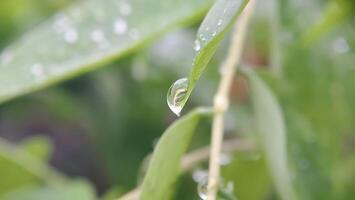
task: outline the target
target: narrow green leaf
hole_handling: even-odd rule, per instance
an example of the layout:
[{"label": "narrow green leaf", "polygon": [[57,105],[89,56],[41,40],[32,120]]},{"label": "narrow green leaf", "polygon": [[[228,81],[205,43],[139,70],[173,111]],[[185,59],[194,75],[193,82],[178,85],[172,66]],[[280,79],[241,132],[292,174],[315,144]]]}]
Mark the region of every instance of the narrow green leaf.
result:
[{"label": "narrow green leaf", "polygon": [[50,157],[52,153],[53,148],[53,144],[51,142],[49,138],[42,136],[34,136],[22,142],[21,145],[22,149],[26,150],[27,152],[38,159],[39,159],[46,162]]},{"label": "narrow green leaf", "polygon": [[282,115],[282,110],[275,96],[266,84],[254,72],[245,70],[246,74],[249,78],[256,118],[257,127],[265,153],[266,158],[275,184],[280,197],[285,200],[293,200],[296,198],[292,184],[287,159],[286,136],[286,132],[283,114]]},{"label": "narrow green leaf", "polygon": [[233,25],[245,6],[249,0],[217,0],[203,21],[199,29],[197,34],[197,38],[195,41],[195,46],[196,54],[194,60],[192,64],[192,68],[191,72],[189,76],[189,82],[186,95],[183,100],[182,106],[186,103],[190,95],[202,73],[215,52],[219,44],[224,38]]},{"label": "narrow green leaf", "polygon": [[48,166],[48,165],[25,150],[15,146],[0,138],[0,175],[1,179],[0,184],[0,196],[7,192],[19,187],[31,184],[41,183],[56,184],[64,181],[64,177],[59,174],[59,173]]},{"label": "narrow green leaf", "polygon": [[145,178],[142,187],[142,192],[140,198],[142,200],[164,200],[168,199],[170,193],[173,185],[174,185],[180,172],[180,160],[187,148],[193,134],[195,128],[201,116],[211,113],[210,111],[203,109],[196,109],[172,124],[165,132],[159,141],[154,152]]},{"label": "narrow green leaf", "polygon": [[16,42],[4,50],[0,56],[0,102],[40,89],[61,81],[95,69],[110,61],[114,58],[120,57],[157,37],[167,31],[184,24],[190,23],[206,11],[210,4],[211,0],[166,0],[162,1],[152,0],[132,0],[128,1],[120,0],[89,0],[80,1],[41,25],[25,34]]},{"label": "narrow green leaf", "polygon": [[26,187],[22,188],[10,193],[3,198],[3,200],[25,200],[23,199],[30,200],[67,200],[71,199],[76,200],[93,200],[97,199],[96,196],[95,191],[92,185],[88,182],[81,180],[76,180],[74,181],[70,181],[55,187],[51,186],[47,186],[43,187],[35,186]]}]

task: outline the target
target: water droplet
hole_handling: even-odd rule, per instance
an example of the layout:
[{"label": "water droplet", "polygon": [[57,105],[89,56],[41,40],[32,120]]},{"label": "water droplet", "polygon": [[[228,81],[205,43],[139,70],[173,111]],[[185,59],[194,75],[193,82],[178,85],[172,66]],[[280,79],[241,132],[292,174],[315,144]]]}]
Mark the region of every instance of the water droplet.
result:
[{"label": "water droplet", "polygon": [[193,171],[192,176],[193,180],[197,183],[199,183],[206,179],[208,176],[208,172],[205,170],[197,169]]},{"label": "water droplet", "polygon": [[67,17],[63,15],[59,15],[55,21],[53,25],[53,27],[54,31],[58,33],[62,33],[68,30],[69,29],[70,29],[71,20]]},{"label": "water droplet", "polygon": [[105,35],[103,31],[99,29],[95,29],[97,30],[92,31],[90,35],[92,41],[96,43],[99,47],[101,49],[107,48],[109,45],[109,43],[105,37]]},{"label": "water droplet", "polygon": [[201,44],[199,40],[195,40],[194,49],[195,51],[199,51],[201,48]]},{"label": "water droplet", "polygon": [[120,35],[124,34],[127,30],[128,26],[126,21],[124,19],[120,18],[118,18],[114,23],[114,32],[119,35]]},{"label": "water droplet", "polygon": [[215,35],[216,37],[217,31],[214,31],[212,34],[213,38]]},{"label": "water droplet", "polygon": [[220,162],[219,160],[220,165],[225,166],[231,163],[232,158],[231,155],[224,153],[223,152],[220,156]]},{"label": "water droplet", "polygon": [[9,51],[3,51],[0,55],[0,64],[6,65],[7,64],[12,61],[13,57],[13,54]]},{"label": "water droplet", "polygon": [[207,27],[205,29],[206,31],[210,31],[208,30],[211,28]]},{"label": "water droplet", "polygon": [[120,13],[124,16],[128,16],[130,15],[132,10],[131,5],[127,2],[124,1],[120,6]]},{"label": "water droplet", "polygon": [[34,64],[31,67],[31,71],[32,75],[34,75],[36,81],[42,81],[44,77],[44,70],[42,65],[38,63]]},{"label": "water droplet", "polygon": [[222,25],[223,21],[222,19],[219,19],[217,24],[218,26]]},{"label": "water droplet", "polygon": [[129,34],[131,38],[135,39],[139,38],[139,31],[135,28],[131,30],[130,30]]},{"label": "water droplet", "polygon": [[172,112],[174,112],[178,117],[183,107],[183,101],[187,93],[188,83],[188,79],[186,78],[181,78],[173,83],[171,87],[169,88],[167,96],[167,101],[168,105]]},{"label": "water droplet", "polygon": [[350,49],[350,48],[346,40],[342,37],[337,37],[339,38],[336,38],[332,45],[332,49],[333,47],[334,52],[341,54],[347,53]]},{"label": "water droplet", "polygon": [[203,180],[198,183],[198,187],[197,188],[199,197],[203,200],[207,200],[208,186],[208,177],[206,176]]},{"label": "water droplet", "polygon": [[72,44],[76,42],[78,38],[78,34],[76,30],[74,29],[69,29],[65,31],[64,36],[64,40],[68,43]]}]

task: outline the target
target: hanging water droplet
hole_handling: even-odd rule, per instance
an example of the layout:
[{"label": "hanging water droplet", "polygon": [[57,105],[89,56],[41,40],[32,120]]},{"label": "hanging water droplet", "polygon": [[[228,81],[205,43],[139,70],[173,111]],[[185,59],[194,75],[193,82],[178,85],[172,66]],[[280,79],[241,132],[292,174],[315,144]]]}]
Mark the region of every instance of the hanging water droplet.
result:
[{"label": "hanging water droplet", "polygon": [[200,183],[201,182],[208,177],[208,172],[207,170],[197,169],[193,171],[192,176],[193,180],[197,183]]},{"label": "hanging water droplet", "polygon": [[199,197],[203,200],[207,200],[208,186],[208,177],[206,176],[205,178],[198,183],[198,185],[197,189]]},{"label": "hanging water droplet", "polygon": [[223,21],[222,19],[219,19],[217,24],[218,26],[222,25]]},{"label": "hanging water droplet", "polygon": [[199,51],[201,48],[201,44],[199,40],[195,40],[194,49],[195,51]]},{"label": "hanging water droplet", "polygon": [[167,103],[172,112],[174,112],[178,117],[183,107],[183,101],[187,93],[188,83],[188,79],[186,78],[181,78],[173,83],[171,87],[169,89],[167,95]]},{"label": "hanging water droplet", "polygon": [[124,19],[120,18],[118,18],[114,23],[114,31],[117,35],[121,35],[125,33],[126,32],[128,27],[127,23]]}]

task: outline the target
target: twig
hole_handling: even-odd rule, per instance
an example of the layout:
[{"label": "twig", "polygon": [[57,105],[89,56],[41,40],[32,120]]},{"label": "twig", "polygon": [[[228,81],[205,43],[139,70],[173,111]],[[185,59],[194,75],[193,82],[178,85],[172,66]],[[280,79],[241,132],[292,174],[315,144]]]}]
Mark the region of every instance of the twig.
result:
[{"label": "twig", "polygon": [[[195,166],[209,158],[210,148],[211,147],[206,147],[199,149],[192,152],[188,154],[183,157],[181,163],[182,167],[182,171],[188,171],[194,168]],[[232,139],[234,140],[229,140],[225,142],[223,147],[223,151],[227,153],[232,153],[238,151],[250,151],[255,150],[255,144],[250,141],[243,141],[236,139]],[[138,187],[123,196],[118,199],[119,200],[137,200],[139,199],[140,191],[140,187]]]},{"label": "twig", "polygon": [[238,21],[235,26],[235,29],[230,48],[226,59],[224,63],[222,76],[219,87],[214,99],[214,115],[212,127],[211,149],[209,167],[209,172],[208,189],[207,200],[215,200],[218,187],[217,188],[220,174],[220,162],[219,160],[220,156],[223,137],[224,124],[223,123],[224,114],[228,107],[228,100],[229,92],[237,65],[240,61],[243,44],[248,23],[253,10],[254,9],[256,0],[250,0],[250,1],[242,13]]}]

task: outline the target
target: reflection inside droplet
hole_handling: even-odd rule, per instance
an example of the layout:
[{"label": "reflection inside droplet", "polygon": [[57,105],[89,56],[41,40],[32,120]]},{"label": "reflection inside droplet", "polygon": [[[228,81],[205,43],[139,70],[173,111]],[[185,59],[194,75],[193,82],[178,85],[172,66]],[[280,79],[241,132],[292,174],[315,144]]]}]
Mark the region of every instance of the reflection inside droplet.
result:
[{"label": "reflection inside droplet", "polygon": [[173,83],[171,87],[169,88],[167,96],[167,103],[172,112],[174,112],[178,117],[183,107],[183,101],[187,93],[188,83],[188,79],[186,78],[181,78]]}]

